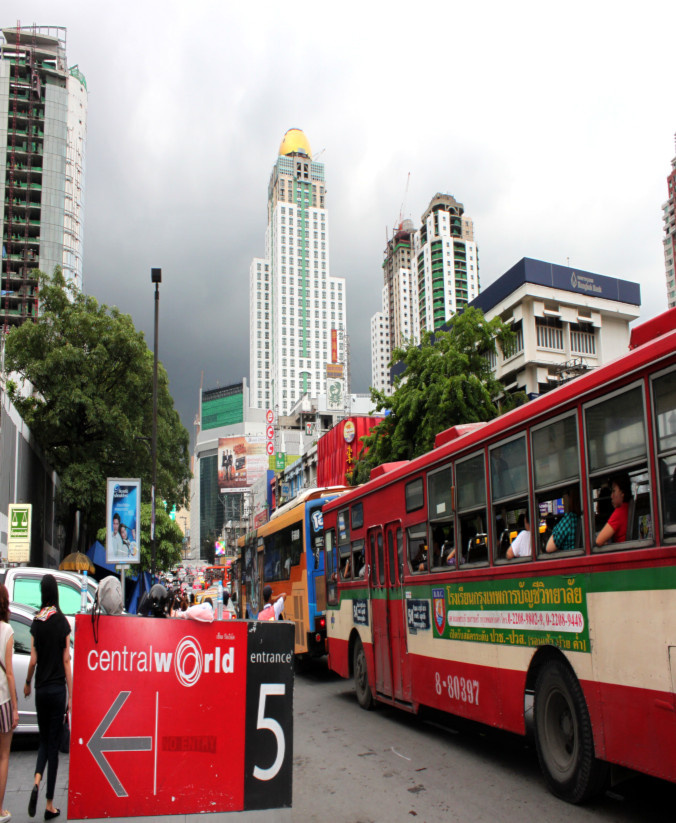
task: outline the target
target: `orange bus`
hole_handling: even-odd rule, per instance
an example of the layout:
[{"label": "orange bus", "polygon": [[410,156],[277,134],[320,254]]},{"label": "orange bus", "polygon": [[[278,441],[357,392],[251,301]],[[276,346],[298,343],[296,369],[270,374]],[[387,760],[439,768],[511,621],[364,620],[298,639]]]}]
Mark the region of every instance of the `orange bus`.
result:
[{"label": "orange bus", "polygon": [[[675,782],[676,758],[676,309],[633,329],[629,353],[490,422],[454,427],[438,435],[432,452],[408,462],[377,467],[369,482],[324,505],[329,666],[342,677],[353,677],[359,703],[367,709],[377,701],[415,712],[423,705],[525,735],[527,709],[533,706],[535,743],[542,772],[551,791],[570,802],[582,802],[605,787],[611,763]],[[526,536],[513,540],[519,522]]]},{"label": "orange bus", "polygon": [[274,599],[285,593],[284,619],[292,620],[296,625],[294,648],[295,655],[313,657],[326,653],[326,608],[325,595],[322,508],[326,501],[345,491],[343,487],[310,489],[276,510],[268,522],[239,540],[243,561],[243,576],[241,590],[243,617],[255,618],[262,605],[262,589],[265,584],[271,584]]}]

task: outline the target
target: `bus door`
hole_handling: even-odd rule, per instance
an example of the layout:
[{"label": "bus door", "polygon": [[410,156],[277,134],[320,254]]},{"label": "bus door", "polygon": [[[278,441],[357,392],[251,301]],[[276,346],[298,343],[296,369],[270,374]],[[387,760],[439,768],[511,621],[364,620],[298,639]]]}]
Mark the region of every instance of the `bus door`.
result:
[{"label": "bus door", "polygon": [[407,702],[411,701],[411,678],[407,638],[407,615],[402,582],[404,559],[403,532],[400,522],[387,524],[385,531],[386,586],[389,617],[388,622],[390,651],[392,663],[393,695],[395,699]]},{"label": "bus door", "polygon": [[369,594],[371,605],[372,633],[373,639],[376,691],[388,696],[392,696],[392,666],[390,652],[389,611],[387,598],[385,556],[383,534],[382,528],[369,529],[368,536],[369,576]]}]

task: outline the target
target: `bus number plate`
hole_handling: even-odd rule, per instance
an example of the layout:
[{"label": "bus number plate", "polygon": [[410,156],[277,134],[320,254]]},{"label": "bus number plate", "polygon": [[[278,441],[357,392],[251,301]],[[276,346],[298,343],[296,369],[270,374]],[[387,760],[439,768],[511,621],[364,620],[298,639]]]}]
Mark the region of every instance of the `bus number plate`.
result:
[{"label": "bus number plate", "polygon": [[479,681],[450,674],[444,679],[439,672],[435,672],[435,690],[439,696],[445,691],[450,699],[473,705],[479,705]]}]

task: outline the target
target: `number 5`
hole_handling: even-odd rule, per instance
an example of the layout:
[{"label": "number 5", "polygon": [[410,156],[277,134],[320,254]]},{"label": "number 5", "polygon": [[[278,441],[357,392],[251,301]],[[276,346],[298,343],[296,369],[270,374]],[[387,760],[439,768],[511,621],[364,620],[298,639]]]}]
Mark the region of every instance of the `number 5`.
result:
[{"label": "number 5", "polygon": [[285,753],[285,739],[282,727],[275,719],[265,716],[265,704],[267,695],[285,695],[285,684],[277,684],[260,684],[260,690],[257,723],[257,729],[266,729],[271,731],[277,739],[277,755],[272,765],[267,770],[254,765],[253,778],[266,781],[273,779],[278,773],[282,765]]}]

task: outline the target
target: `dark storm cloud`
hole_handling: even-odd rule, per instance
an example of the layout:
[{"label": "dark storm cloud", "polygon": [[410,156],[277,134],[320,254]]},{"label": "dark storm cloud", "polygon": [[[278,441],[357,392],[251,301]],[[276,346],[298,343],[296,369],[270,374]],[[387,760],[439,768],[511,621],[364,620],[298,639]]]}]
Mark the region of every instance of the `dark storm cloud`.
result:
[{"label": "dark storm cloud", "polygon": [[644,318],[666,307],[660,219],[676,118],[665,102],[672,99],[670,54],[675,8],[666,2],[641,12],[654,40],[628,62],[624,42],[639,50],[630,18],[615,17],[609,37],[607,14],[586,5],[584,27],[573,13],[564,20],[540,4],[485,3],[475,7],[433,3],[388,8],[347,2],[296,14],[280,4],[263,2],[241,7],[211,2],[65,3],[56,18],[53,3],[8,0],[3,23],[56,23],[68,27],[68,58],[87,75],[89,97],[85,208],[84,278],[86,291],[132,315],[152,344],[153,309],[150,267],[162,266],[159,356],[168,370],[175,404],[191,434],[202,371],[206,388],[238,381],[249,373],[248,276],[251,259],[265,254],[267,182],[285,130],[302,127],[326,171],[330,222],[330,274],[346,278],[353,391],[366,391],[370,381],[370,316],[380,309],[384,240],[400,215],[409,171],[411,175],[403,215],[417,222],[436,191],[453,193],[474,220],[482,285],[487,285],[525,255],[641,282]]}]

